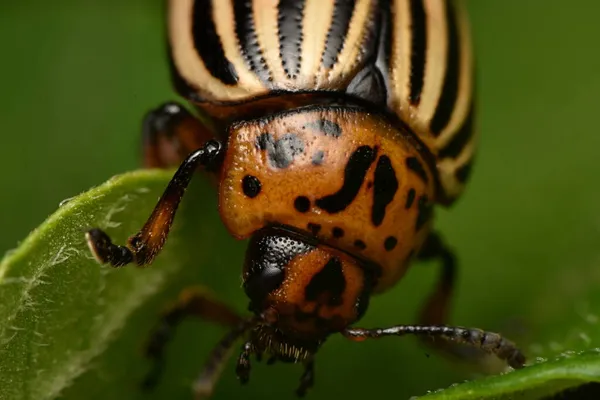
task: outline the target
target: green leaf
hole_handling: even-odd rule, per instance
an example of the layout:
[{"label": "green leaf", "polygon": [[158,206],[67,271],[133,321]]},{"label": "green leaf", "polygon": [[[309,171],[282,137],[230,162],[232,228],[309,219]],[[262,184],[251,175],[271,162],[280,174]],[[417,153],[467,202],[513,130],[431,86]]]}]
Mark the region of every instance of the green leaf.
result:
[{"label": "green leaf", "polygon": [[537,363],[521,370],[500,375],[492,376],[449,387],[421,397],[426,400],[452,400],[489,399],[538,399],[544,396],[552,395],[569,388],[574,387],[590,382],[600,382],[600,348],[588,351],[572,354],[567,354],[554,360]]},{"label": "green leaf", "polygon": [[[205,207],[214,207],[214,196],[198,196],[198,189],[206,193],[205,185],[194,185],[191,196],[193,203],[185,201],[164,251],[150,268],[128,268],[117,269],[101,266],[92,258],[83,238],[86,228],[97,226],[107,230],[117,242],[122,242],[142,225],[172,175],[172,171],[135,171],[113,178],[106,183],[66,202],[15,250],[5,257],[0,266],[0,399],[51,399],[60,395],[65,399],[90,398],[142,398],[136,387],[146,367],[138,350],[158,307],[156,293],[171,286],[171,298],[190,278],[182,267],[191,263],[212,264],[211,256],[206,254],[203,261],[193,259],[198,242],[203,249],[211,248],[211,240],[227,240],[212,212],[203,214]],[[522,370],[474,380],[429,394],[422,398],[448,400],[490,398],[536,398],[591,381],[600,381],[600,355],[595,349],[581,352],[567,352],[562,357],[548,361],[540,359],[533,365]],[[186,399],[193,376],[189,371],[186,377],[177,379],[167,372],[164,386],[154,394],[158,398],[174,391]],[[202,348],[191,350],[204,355],[217,340],[217,329],[204,325],[201,329],[205,332]],[[219,291],[226,299],[240,299],[239,289],[228,281]],[[203,356],[192,357],[196,369],[201,368]],[[219,385],[216,398],[222,395],[232,387]],[[223,381],[233,381],[233,372],[227,371]],[[552,307],[552,300],[543,296],[539,300]],[[586,334],[598,338],[598,332],[588,330]],[[544,323],[561,317],[554,313]],[[231,271],[235,271],[240,262],[239,258]],[[214,265],[224,265],[222,258]],[[580,340],[571,343],[575,349]],[[191,349],[184,349],[188,358]],[[570,344],[567,336],[564,345]]]},{"label": "green leaf", "polygon": [[54,398],[90,366],[93,359],[105,351],[110,341],[126,323],[132,312],[163,286],[165,280],[181,267],[181,258],[171,256],[177,249],[177,239],[173,238],[169,247],[153,268],[141,270],[130,268],[119,270],[99,266],[88,251],[84,238],[86,228],[99,226],[114,234],[116,240],[124,240],[129,232],[134,232],[147,217],[161,191],[172,175],[172,171],[141,171],[120,176],[65,203],[16,249],[6,256],[0,266],[0,399],[45,399]]}]

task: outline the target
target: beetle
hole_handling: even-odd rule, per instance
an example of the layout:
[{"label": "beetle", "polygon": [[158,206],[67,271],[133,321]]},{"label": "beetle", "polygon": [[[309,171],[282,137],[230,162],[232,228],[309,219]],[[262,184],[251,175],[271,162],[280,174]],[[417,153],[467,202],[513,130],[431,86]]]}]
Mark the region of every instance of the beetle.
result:
[{"label": "beetle", "polygon": [[[467,15],[459,2],[446,0],[172,0],[168,2],[168,51],[173,85],[203,118],[199,119],[178,103],[169,102],[148,113],[143,124],[144,164],[148,167],[179,167],[146,223],[124,246],[114,244],[105,232],[93,228],[86,233],[88,245],[99,262],[118,267],[132,263],[142,266],[151,263],[164,245],[179,204],[196,169],[204,170],[216,182],[221,220],[235,239],[249,239],[243,270],[243,288],[249,300],[250,317],[240,316],[225,304],[195,289],[185,290],[178,301],[166,311],[150,337],[146,351],[156,364],[145,384],[155,386],[161,368],[164,348],[177,324],[187,316],[198,316],[231,328],[214,349],[193,388],[197,395],[211,395],[230,348],[243,337],[244,341],[235,371],[243,384],[249,380],[251,356],[269,356],[270,361],[301,362],[306,366],[296,393],[303,396],[314,382],[314,355],[329,336],[338,333],[354,341],[387,336],[414,334],[450,353],[459,354],[461,345],[496,355],[515,368],[523,367],[526,359],[513,343],[496,333],[446,325],[455,277],[456,257],[432,226],[434,205],[449,206],[462,194],[471,169],[476,140],[472,49]],[[438,259],[442,266],[439,282],[420,313],[420,324],[374,329],[354,327],[367,310],[370,296],[392,289],[416,260]]]}]

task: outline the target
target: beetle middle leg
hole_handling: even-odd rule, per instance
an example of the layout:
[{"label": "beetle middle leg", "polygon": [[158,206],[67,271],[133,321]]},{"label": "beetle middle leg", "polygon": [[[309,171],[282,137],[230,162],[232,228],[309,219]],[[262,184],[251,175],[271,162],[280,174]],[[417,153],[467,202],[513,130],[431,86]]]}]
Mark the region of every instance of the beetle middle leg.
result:
[{"label": "beetle middle leg", "polygon": [[[422,307],[419,320],[420,324],[427,326],[441,326],[447,324],[449,320],[452,298],[455,286],[456,278],[457,265],[455,256],[451,249],[445,244],[440,236],[437,232],[432,232],[427,239],[423,247],[418,255],[419,259],[424,261],[437,260],[441,263],[441,271],[435,288]],[[422,341],[426,344],[451,356],[469,361],[476,361],[484,355],[483,352],[468,344],[449,341],[436,341],[434,337],[425,335],[421,337]]]},{"label": "beetle middle leg", "polygon": [[215,137],[213,130],[204,122],[194,116],[178,103],[174,102],[168,102],[147,113],[143,121],[142,128],[143,150],[143,163],[146,168],[164,168],[178,166],[190,152],[201,147],[207,141]]},{"label": "beetle middle leg", "polygon": [[97,228],[89,230],[86,234],[88,246],[98,261],[102,263],[109,263],[116,268],[134,262],[140,266],[150,264],[162,248],[166,240],[178,207],[195,171],[200,165],[209,171],[215,171],[220,164],[224,155],[224,146],[216,140],[210,140],[200,148],[189,155],[180,166],[171,180],[142,229],[136,234],[130,237],[126,246],[115,245],[105,232]]},{"label": "beetle middle leg", "polygon": [[154,365],[142,383],[143,388],[150,389],[155,386],[159,379],[164,367],[164,349],[170,340],[177,326],[186,318],[192,316],[198,317],[213,323],[232,328],[243,322],[243,318],[228,306],[221,302],[213,298],[204,290],[200,288],[195,287],[184,289],[179,296],[178,300],[164,310],[159,321],[152,331],[146,344],[145,349],[145,355],[152,360]]}]

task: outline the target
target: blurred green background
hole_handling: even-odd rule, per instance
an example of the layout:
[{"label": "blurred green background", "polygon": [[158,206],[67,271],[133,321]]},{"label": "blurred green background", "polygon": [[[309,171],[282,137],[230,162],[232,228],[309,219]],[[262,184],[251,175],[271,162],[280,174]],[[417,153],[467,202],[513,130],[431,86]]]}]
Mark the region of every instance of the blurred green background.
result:
[{"label": "blurred green background", "polygon": [[[477,57],[481,138],[477,162],[466,196],[451,210],[439,212],[438,226],[459,253],[461,262],[458,293],[454,303],[453,322],[502,332],[519,341],[532,359],[600,345],[596,311],[600,305],[600,163],[597,157],[600,141],[597,123],[600,80],[599,24],[600,2],[589,0],[566,2],[562,0],[472,0],[468,2]],[[165,100],[176,98],[169,83],[163,48],[162,5],[161,0],[66,0],[56,1],[31,0],[18,2],[0,1],[0,116],[1,142],[0,251],[8,251],[58,207],[58,203],[118,174],[139,167],[140,122],[144,112]],[[399,400],[475,376],[428,352],[411,338],[386,340],[356,345],[334,337],[318,356],[316,386],[310,398],[317,399],[340,395],[350,399],[393,394]],[[132,318],[127,337],[120,338],[108,352],[122,355],[118,365],[110,365],[110,357],[99,360],[65,394],[65,398],[102,398],[133,389],[145,367],[137,349],[153,318],[153,311],[191,280],[209,285],[241,311],[246,305],[238,283],[244,244],[233,242],[219,224],[214,195],[203,201],[201,183],[193,195],[200,206],[186,205],[188,223],[205,224],[218,238],[196,255],[207,268],[199,269],[192,261],[190,270]],[[223,331],[195,321],[183,325],[169,353],[170,368],[155,398],[187,398],[189,383],[201,366],[208,350]],[[420,303],[432,285],[437,272],[434,265],[417,265],[395,289],[375,299],[361,326],[379,326],[413,322]],[[216,393],[219,398],[289,398],[301,372],[300,366],[255,367],[248,388],[236,384],[231,363]],[[104,393],[85,393],[86,382],[104,381]]]}]

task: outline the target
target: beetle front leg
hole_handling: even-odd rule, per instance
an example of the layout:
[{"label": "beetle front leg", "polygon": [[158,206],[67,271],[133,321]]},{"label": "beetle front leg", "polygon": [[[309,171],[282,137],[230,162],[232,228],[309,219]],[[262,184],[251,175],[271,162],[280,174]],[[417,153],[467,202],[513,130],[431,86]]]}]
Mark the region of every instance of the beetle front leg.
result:
[{"label": "beetle front leg", "polygon": [[86,234],[87,243],[96,259],[101,263],[108,263],[115,267],[119,267],[134,262],[139,266],[150,264],[162,248],[166,240],[178,207],[183,196],[196,169],[201,166],[210,171],[216,169],[221,162],[224,154],[224,147],[219,141],[211,140],[187,157],[177,170],[144,226],[138,233],[130,237],[126,246],[114,245],[107,234],[98,228],[91,229]]},{"label": "beetle front leg", "polygon": [[190,152],[199,148],[209,140],[215,137],[213,130],[189,112],[181,105],[175,102],[168,102],[147,113],[143,121],[142,131],[143,147],[143,163],[146,168],[164,168],[178,166]]}]

